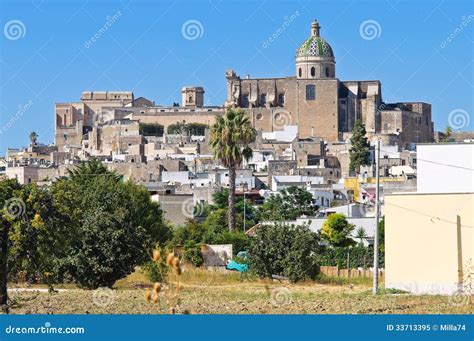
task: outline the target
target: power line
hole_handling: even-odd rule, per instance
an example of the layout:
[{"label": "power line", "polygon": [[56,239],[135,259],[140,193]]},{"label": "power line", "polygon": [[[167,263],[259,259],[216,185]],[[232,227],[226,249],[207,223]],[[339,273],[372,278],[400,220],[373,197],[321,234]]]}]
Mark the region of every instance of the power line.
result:
[{"label": "power line", "polygon": [[[430,218],[431,222],[434,223],[433,220],[442,221],[447,223],[456,225],[458,224],[457,222],[448,220],[440,217],[427,214],[423,212],[419,211],[406,207],[394,204],[392,204],[384,202],[384,206],[385,205],[396,207],[405,210]],[[474,226],[472,225],[465,225],[461,224],[461,227],[470,228],[474,228]]]},{"label": "power line", "polygon": [[[474,169],[457,165],[439,162],[431,160],[421,159],[417,157],[416,160],[418,161],[422,161],[434,164],[451,167],[465,170],[474,171]],[[387,151],[382,149],[381,152],[383,153],[395,155],[399,155],[400,152],[396,152],[398,153]]]}]

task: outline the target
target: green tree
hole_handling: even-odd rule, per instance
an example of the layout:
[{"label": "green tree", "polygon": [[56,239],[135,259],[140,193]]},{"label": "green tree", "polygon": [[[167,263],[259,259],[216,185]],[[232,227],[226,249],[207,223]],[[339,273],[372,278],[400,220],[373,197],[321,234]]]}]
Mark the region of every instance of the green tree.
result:
[{"label": "green tree", "polygon": [[451,126],[448,125],[445,129],[444,134],[444,139],[443,137],[442,142],[449,142],[452,136],[453,130],[451,127]]},{"label": "green tree", "polygon": [[174,246],[184,246],[188,241],[192,241],[196,243],[200,243],[203,241],[206,230],[202,224],[193,219],[188,219],[183,226],[176,228],[173,232],[173,237],[170,243]]},{"label": "green tree", "polygon": [[32,145],[36,145],[37,141],[39,135],[34,131],[33,131],[29,134],[29,138]]},{"label": "green tree", "polygon": [[205,130],[209,127],[207,124],[197,123],[192,122],[188,123],[180,122],[176,122],[178,123],[171,124],[168,126],[167,131],[168,134],[180,134],[197,135],[201,135],[201,136],[205,134]]},{"label": "green tree", "polygon": [[167,129],[167,133],[170,134],[177,134],[181,135],[186,134],[186,124],[183,122],[178,122],[176,123],[175,123],[168,125]]},{"label": "green tree", "polygon": [[191,240],[190,240],[185,243],[184,247],[184,251],[183,258],[188,261],[196,267],[200,267],[203,263],[204,262],[200,246],[195,242]]},{"label": "green tree", "polygon": [[310,230],[306,225],[290,225],[281,223],[277,223],[273,225],[263,225],[256,230],[256,236],[252,238],[249,253],[249,268],[261,277],[270,277],[273,275],[280,275],[287,276],[293,283],[305,279],[314,279],[318,272],[318,255],[320,254],[319,239],[318,235]]},{"label": "green tree", "polygon": [[[215,229],[221,230],[226,224],[223,214],[228,215],[229,189],[225,188],[213,194],[213,204],[208,206],[207,214],[204,214],[207,216],[204,222],[207,230],[213,229],[212,224],[217,228]],[[250,227],[256,224],[256,211],[251,202],[247,197],[244,202],[244,196],[238,196],[235,201],[236,221],[236,226],[239,231],[243,231],[244,212],[245,212],[246,226]]]},{"label": "green tree", "polygon": [[68,260],[70,272],[76,283],[83,287],[94,288],[101,286],[112,286],[115,281],[133,272],[134,268],[148,259],[148,250],[158,241],[165,241],[168,233],[162,221],[162,215],[157,204],[152,202],[145,188],[136,185],[130,182],[125,184],[112,177],[104,176],[99,176],[87,181],[85,186],[81,186],[81,200],[80,205],[82,213],[80,217],[78,228],[79,239],[71,243]]},{"label": "green tree", "polygon": [[360,170],[360,166],[369,165],[369,155],[370,145],[367,139],[366,135],[366,131],[365,127],[360,120],[356,120],[352,131],[352,135],[350,140],[351,144],[351,147],[349,152],[350,156],[350,160],[349,171],[357,171],[358,174]]},{"label": "green tree", "polygon": [[12,223],[14,220],[18,219],[23,211],[23,207],[22,202],[15,199],[14,194],[20,187],[17,181],[13,179],[0,179],[0,205],[1,213],[0,217],[1,221],[0,229],[0,307],[4,312],[8,312],[7,304],[8,298],[7,291],[8,271],[9,271],[7,262],[8,256],[9,238],[9,234]]},{"label": "green tree", "polygon": [[10,233],[9,266],[10,279],[15,279],[15,277],[20,271],[24,273],[27,281],[34,281],[38,279],[48,282],[55,280],[54,274],[57,257],[61,249],[59,242],[62,236],[63,229],[64,225],[58,224],[54,224],[54,207],[51,192],[48,188],[38,186],[35,184],[28,184],[15,191],[15,198],[22,203],[23,214],[12,222]]},{"label": "green tree", "polygon": [[326,241],[331,245],[337,247],[349,246],[354,244],[354,240],[350,236],[354,229],[355,225],[349,223],[344,215],[339,213],[332,213],[323,224],[321,231],[321,235],[322,239]]},{"label": "green tree", "polygon": [[379,248],[382,253],[384,253],[385,249],[385,216],[384,216],[380,219],[378,227],[379,241]]},{"label": "green tree", "polygon": [[228,109],[224,116],[216,116],[215,124],[211,127],[210,138],[210,145],[213,150],[214,158],[220,161],[225,167],[229,169],[229,186],[228,209],[228,224],[229,230],[234,230],[236,225],[235,194],[236,168],[240,166],[245,158],[247,160],[252,157],[252,151],[250,144],[255,141],[256,132],[251,123],[248,117],[246,117],[241,109]]},{"label": "green tree", "polygon": [[[74,239],[67,240],[67,256],[64,261],[63,269],[78,285],[89,288],[95,288],[99,286],[111,286],[118,279],[132,272],[135,267],[148,259],[148,251],[152,245],[166,243],[171,236],[169,228],[163,221],[162,211],[157,203],[152,202],[146,189],[131,182],[123,183],[118,175],[109,171],[94,158],[91,162],[82,165],[72,170],[70,178],[57,183],[60,188],[56,192],[57,200],[65,205],[69,204],[73,206],[74,210],[63,209],[60,215],[71,214],[75,219],[71,222]],[[72,188],[76,193],[81,193],[77,200],[72,197]]]},{"label": "green tree", "polygon": [[158,123],[144,123],[140,122],[139,125],[139,134],[145,136],[155,136],[162,137],[164,132],[164,126]]},{"label": "green tree", "polygon": [[277,195],[272,194],[269,198],[267,198],[259,210],[259,216],[260,220],[282,221],[283,220],[294,220],[303,215],[307,215],[310,216],[316,213],[317,209],[313,204],[313,199],[312,194],[304,189],[294,186],[290,186],[290,187],[280,190]]},{"label": "green tree", "polygon": [[360,239],[359,240],[360,245],[363,245],[364,240],[367,240],[368,237],[364,228],[363,227],[359,227],[356,232],[356,239]]}]

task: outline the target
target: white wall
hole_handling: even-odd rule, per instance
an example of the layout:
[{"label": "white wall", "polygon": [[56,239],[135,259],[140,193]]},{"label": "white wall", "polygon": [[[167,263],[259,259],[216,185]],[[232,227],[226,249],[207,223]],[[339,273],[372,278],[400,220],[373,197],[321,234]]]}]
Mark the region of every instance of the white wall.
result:
[{"label": "white wall", "polygon": [[448,143],[446,144],[417,144],[417,192],[422,193],[457,193],[474,192],[474,143]]},{"label": "white wall", "polygon": [[162,177],[162,182],[166,183],[167,182],[178,182],[182,184],[187,184],[191,183],[190,174],[190,172],[186,171],[163,171],[161,175]]}]

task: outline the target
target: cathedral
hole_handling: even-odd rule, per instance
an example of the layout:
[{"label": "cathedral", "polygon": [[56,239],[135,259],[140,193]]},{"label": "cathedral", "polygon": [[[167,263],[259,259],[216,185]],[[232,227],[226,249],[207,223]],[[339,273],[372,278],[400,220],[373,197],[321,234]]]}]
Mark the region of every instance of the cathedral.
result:
[{"label": "cathedral", "polygon": [[356,81],[341,81],[336,76],[336,58],[330,44],[321,37],[321,27],[316,19],[310,26],[310,35],[296,51],[295,64],[295,76],[283,78],[240,78],[233,69],[226,72],[227,86],[227,99],[224,106],[231,107],[241,107],[250,116],[255,128],[265,131],[282,130],[285,125],[298,125],[298,138],[319,137],[327,141],[346,141],[356,120],[361,120],[365,125],[369,138],[376,136],[386,144],[397,144],[408,149],[413,143],[431,142],[433,137],[433,124],[431,118],[431,105],[423,102],[409,102],[387,103],[383,101],[381,84],[379,80]]}]

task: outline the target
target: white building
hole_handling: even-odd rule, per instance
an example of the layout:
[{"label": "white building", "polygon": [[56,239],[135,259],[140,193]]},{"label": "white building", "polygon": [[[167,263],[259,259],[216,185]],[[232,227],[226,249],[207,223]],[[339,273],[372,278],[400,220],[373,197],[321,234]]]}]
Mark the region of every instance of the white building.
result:
[{"label": "white building", "polygon": [[163,171],[161,174],[163,184],[164,183],[173,183],[190,184],[191,182],[191,172],[187,171]]},{"label": "white building", "polygon": [[444,144],[417,144],[417,192],[422,193],[457,193],[474,192],[474,143],[448,143]]},{"label": "white building", "polygon": [[296,137],[298,133],[298,126],[295,125],[293,126],[284,125],[282,130],[275,131],[271,132],[262,132],[262,137],[265,141],[266,140],[285,142],[292,142]]},{"label": "white building", "polygon": [[272,176],[272,182],[271,189],[276,192],[280,190],[291,186],[304,187],[309,190],[311,189],[311,185],[324,184],[324,178],[320,176],[313,176],[291,175],[284,175],[280,176]]}]

